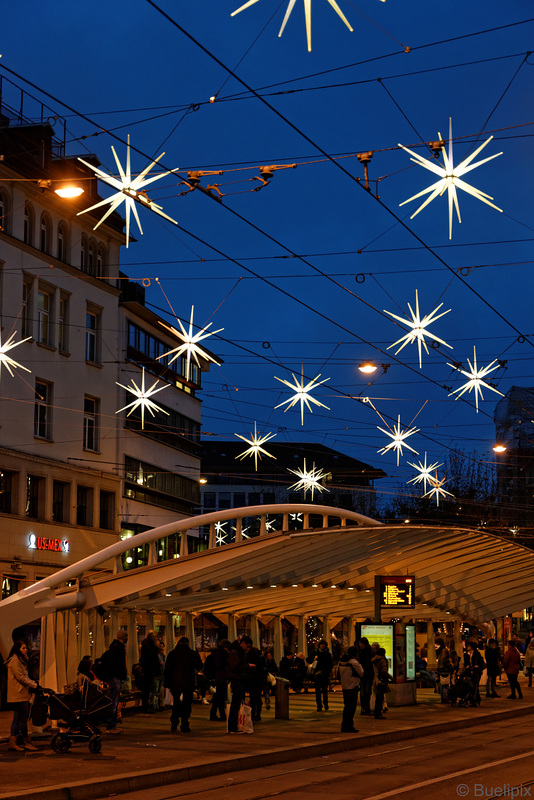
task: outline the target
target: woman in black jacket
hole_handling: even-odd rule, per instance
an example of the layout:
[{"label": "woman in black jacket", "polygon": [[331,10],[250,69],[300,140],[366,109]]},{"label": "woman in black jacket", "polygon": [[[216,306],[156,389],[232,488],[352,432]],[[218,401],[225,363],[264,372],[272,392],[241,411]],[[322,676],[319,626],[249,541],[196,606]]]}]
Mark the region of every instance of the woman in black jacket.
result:
[{"label": "woman in black jacket", "polygon": [[324,705],[324,710],[328,711],[329,707],[328,702],[328,692],[330,675],[333,668],[333,659],[325,640],[320,640],[318,646],[317,650],[312,653],[309,660],[310,665],[313,669],[313,676],[317,707],[317,711],[322,711]]}]

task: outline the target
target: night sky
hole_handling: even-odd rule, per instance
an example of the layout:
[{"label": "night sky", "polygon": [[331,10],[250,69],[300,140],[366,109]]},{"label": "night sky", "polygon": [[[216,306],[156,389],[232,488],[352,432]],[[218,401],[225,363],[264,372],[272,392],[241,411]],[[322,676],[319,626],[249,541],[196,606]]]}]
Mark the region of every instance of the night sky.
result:
[{"label": "night sky", "polygon": [[[277,433],[276,441],[317,441],[385,470],[389,477],[377,485],[384,495],[414,474],[405,460],[443,461],[453,449],[476,450],[481,462],[492,463],[495,437],[493,414],[499,395],[486,389],[477,415],[472,392],[461,401],[447,395],[466,380],[446,362],[466,365],[476,345],[478,365],[507,361],[488,377],[503,394],[513,385],[533,386],[534,339],[531,308],[534,223],[532,216],[533,136],[534,21],[530,4],[520,0],[475,0],[433,5],[414,0],[338,0],[355,31],[350,33],[326,0],[312,0],[312,53],[307,52],[302,0],[298,0],[281,39],[278,35],[288,1],[262,0],[231,19],[240,0],[158,0],[168,20],[148,0],[79,0],[75,3],[20,0],[2,8],[0,73],[50,106],[49,115],[67,119],[67,154],[95,153],[108,171],[116,173],[111,144],[124,164],[126,136],[131,135],[133,172],[166,150],[160,165],[181,171],[156,183],[148,193],[180,227],[140,209],[144,234],[123,251],[122,268],[133,280],[147,279],[147,305],[168,319],[188,319],[193,304],[196,323],[225,329],[205,342],[225,363],[203,377],[203,433],[229,439],[254,430]],[[477,160],[504,153],[465,175],[465,181],[493,198],[501,213],[460,190],[461,225],[454,218],[452,240],[448,238],[447,196],[438,197],[410,221],[423,199],[398,206],[439,179],[412,162],[399,143],[432,160],[427,143],[447,137],[451,117],[456,165],[493,134]],[[418,289],[421,314],[449,311],[429,329],[452,346],[429,350],[420,370],[416,345],[386,349],[407,331],[383,311],[405,317]],[[301,427],[299,410],[273,409],[291,394],[274,376],[287,380],[302,370],[306,378],[330,379],[313,393],[329,410],[314,406]],[[363,397],[368,395],[387,423],[420,428],[408,441],[420,454],[406,453],[397,468],[395,453],[376,454],[389,440],[376,427],[385,425]],[[180,184],[190,170],[223,171],[201,179],[203,185],[218,183],[223,203]],[[367,358],[391,365],[386,374],[379,369],[369,386],[356,367]],[[369,192],[363,186],[364,168],[355,154],[372,151]],[[295,164],[296,168],[277,170],[263,189],[259,166]],[[5,102],[14,89],[4,82]],[[29,103],[24,113],[37,114]],[[102,183],[101,195],[112,194]]]}]

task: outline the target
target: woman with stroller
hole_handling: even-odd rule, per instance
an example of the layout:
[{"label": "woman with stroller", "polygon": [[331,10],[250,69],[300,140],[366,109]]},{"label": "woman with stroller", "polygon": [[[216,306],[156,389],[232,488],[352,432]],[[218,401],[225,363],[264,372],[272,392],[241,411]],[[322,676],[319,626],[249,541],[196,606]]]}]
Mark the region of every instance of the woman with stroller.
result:
[{"label": "woman with stroller", "polygon": [[[8,743],[8,750],[21,752],[27,751],[35,751],[38,749],[31,742],[28,731],[28,721],[30,709],[30,689],[36,689],[38,684],[28,676],[28,648],[26,642],[19,640],[14,642],[6,663],[8,675],[7,684],[7,699],[13,711],[13,716]],[[22,736],[23,746],[17,745],[17,738],[20,734]]]}]

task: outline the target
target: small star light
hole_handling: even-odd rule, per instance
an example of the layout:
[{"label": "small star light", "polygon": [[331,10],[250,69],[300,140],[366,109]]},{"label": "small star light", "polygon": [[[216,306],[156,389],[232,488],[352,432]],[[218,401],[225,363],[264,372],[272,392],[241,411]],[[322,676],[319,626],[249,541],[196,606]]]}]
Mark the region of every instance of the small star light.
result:
[{"label": "small star light", "polygon": [[103,181],[117,190],[115,194],[78,213],[78,215],[87,213],[108,204],[110,207],[94,227],[95,231],[124,201],[125,205],[126,229],[126,247],[129,247],[130,215],[131,210],[142,235],[143,232],[135,204],[135,201],[176,225],[178,224],[175,220],[163,213],[162,207],[149,199],[145,190],[146,186],[178,170],[178,168],[163,172],[146,179],[145,178],[153,166],[165,155],[165,151],[153,161],[136,177],[132,179],[130,164],[130,138],[128,134],[126,162],[126,170],[124,170],[113,146],[111,147],[121,180],[108,174],[80,158],[77,159],[93,171]]},{"label": "small star light", "polygon": [[12,369],[20,368],[28,372],[32,371],[17,362],[7,355],[8,352],[17,346],[32,338],[28,337],[18,342],[12,342],[17,332],[14,332],[3,345],[1,342],[1,334],[0,337],[0,375],[2,365],[7,369],[12,378],[14,375]]},{"label": "small star light", "polygon": [[419,461],[418,464],[407,462],[409,466],[412,466],[420,474],[406,482],[409,484],[412,483],[416,484],[422,482],[424,485],[424,491],[426,494],[427,488],[427,482],[433,484],[434,480],[433,476],[431,474],[432,471],[444,465],[437,462],[428,466],[427,465],[427,454],[425,451],[424,464]]},{"label": "small star light", "polygon": [[145,409],[148,410],[153,417],[155,416],[154,412],[158,411],[168,415],[170,414],[155,403],[149,398],[167,387],[167,385],[163,385],[157,388],[158,380],[148,389],[145,388],[145,371],[143,367],[141,387],[138,386],[132,377],[132,386],[125,386],[117,382],[117,385],[133,395],[136,399],[115,413],[119,413],[129,408],[131,408],[127,416],[134,412],[136,408],[140,407],[141,411],[142,430],[144,430],[144,417]]},{"label": "small star light", "polygon": [[255,461],[255,471],[257,471],[257,464],[258,456],[261,461],[261,453],[276,460],[276,457],[269,453],[260,446],[276,436],[276,434],[269,433],[262,437],[258,437],[257,432],[256,423],[255,421],[254,434],[250,434],[251,438],[249,439],[236,433],[235,435],[251,446],[245,451],[237,456],[235,458],[241,460],[250,455],[250,456],[254,455]]},{"label": "small star light", "polygon": [[[399,205],[404,205],[427,194],[429,195],[426,199],[410,218],[412,219],[435,198],[442,195],[447,191],[448,195],[449,223],[449,239],[452,239],[453,205],[455,209],[458,220],[461,224],[461,219],[456,188],[459,188],[500,212],[503,210],[489,201],[494,198],[461,180],[462,175],[501,155],[502,151],[476,163],[471,163],[481,150],[493,139],[492,135],[470,155],[455,168],[453,162],[452,123],[450,118],[449,123],[449,149],[448,156],[442,144],[441,150],[443,157],[444,167],[432,160],[424,158],[400,144],[398,146],[415,157],[410,159],[415,163],[440,176],[440,180]],[[442,135],[438,133],[440,140]]]},{"label": "small star light", "polygon": [[[306,25],[308,52],[311,52],[311,0],[304,0],[304,6]],[[328,0],[328,2],[351,32],[353,32],[353,29],[341,10],[339,6],[335,0]],[[295,5],[296,0],[289,0],[283,22],[278,35],[281,38],[287,22]],[[256,3],[259,0],[250,0],[230,14],[232,17]]]},{"label": "small star light", "polygon": [[226,543],[226,539],[227,533],[224,527],[227,522],[221,522],[219,521],[215,523],[215,527],[216,545],[222,545]]},{"label": "small star light", "polygon": [[307,491],[311,491],[311,499],[313,500],[315,490],[321,493],[324,491],[330,491],[319,482],[327,475],[322,469],[317,469],[314,462],[312,469],[308,471],[306,467],[306,459],[304,459],[304,464],[303,469],[299,469],[295,470],[291,469],[287,470],[299,478],[298,482],[288,488],[297,491],[303,490],[305,497]]},{"label": "small star light", "polygon": [[409,302],[407,305],[413,320],[411,321],[386,310],[384,312],[411,329],[402,337],[387,348],[390,349],[398,344],[402,345],[395,351],[395,355],[399,353],[406,345],[411,344],[417,341],[420,369],[422,366],[421,344],[428,355],[429,351],[425,339],[426,336],[452,349],[452,347],[443,340],[427,330],[427,326],[450,312],[450,309],[435,316],[444,303],[439,304],[438,307],[428,314],[421,318],[419,309],[418,292],[416,289],[416,309],[415,314]]},{"label": "small star light", "polygon": [[316,405],[331,410],[327,406],[318,401],[309,394],[313,389],[329,380],[329,378],[316,382],[320,374],[304,385],[303,370],[302,366],[301,375],[301,380],[299,384],[297,377],[292,373],[294,381],[294,385],[287,381],[274,376],[278,380],[290,388],[295,390],[295,395],[287,400],[274,407],[275,409],[289,403],[288,408],[284,409],[284,413],[295,405],[300,401],[301,415],[301,424],[303,424],[304,403],[309,411],[313,414],[310,402]]},{"label": "small star light", "polygon": [[276,520],[270,520],[266,518],[265,528],[267,533],[271,532],[271,531],[275,530],[275,528]]},{"label": "small star light", "polygon": [[191,309],[189,328],[188,334],[179,318],[178,321],[181,331],[179,331],[172,326],[168,326],[161,322],[160,324],[179,338],[183,340],[183,344],[167,353],[157,357],[157,359],[161,359],[173,355],[172,359],[169,361],[169,365],[186,352],[187,353],[186,380],[190,380],[190,371],[191,355],[200,368],[199,356],[218,365],[221,364],[197,343],[225,329],[220,329],[210,332],[208,330],[212,323],[209,323],[204,329],[200,329],[196,334],[193,334],[193,323],[194,305]]},{"label": "small star light", "polygon": [[[250,537],[247,533],[251,526],[245,526],[247,527],[242,527],[241,531],[241,535],[243,539],[249,539]],[[237,533],[237,528],[234,526],[232,526],[232,530]]]},{"label": "small star light", "polygon": [[504,397],[504,394],[483,380],[489,373],[499,368],[500,365],[492,366],[497,362],[497,358],[488,365],[477,370],[476,351],[476,347],[473,347],[474,355],[473,364],[467,359],[470,371],[464,370],[453,364],[446,364],[458,371],[469,379],[466,383],[449,394],[448,396],[458,393],[457,399],[463,395],[466,391],[470,393],[474,389],[475,394],[476,410],[478,414],[478,397],[484,400],[481,388],[483,386],[492,391]]},{"label": "small star light", "polygon": [[399,454],[403,455],[402,446],[406,447],[417,455],[420,454],[404,441],[409,436],[419,431],[419,429],[415,428],[407,429],[401,432],[400,415],[398,415],[398,424],[394,426],[393,431],[388,431],[377,426],[379,430],[392,438],[392,441],[386,446],[377,451],[380,454],[384,454],[392,449],[397,451],[397,467],[399,464]]},{"label": "small star light", "polygon": [[440,495],[454,497],[451,493],[447,491],[442,488],[444,483],[446,483],[448,479],[444,478],[438,481],[437,472],[435,477],[430,476],[430,481],[433,488],[429,491],[424,494],[423,497],[431,497],[433,494],[435,497],[437,506],[439,506],[439,499]]}]

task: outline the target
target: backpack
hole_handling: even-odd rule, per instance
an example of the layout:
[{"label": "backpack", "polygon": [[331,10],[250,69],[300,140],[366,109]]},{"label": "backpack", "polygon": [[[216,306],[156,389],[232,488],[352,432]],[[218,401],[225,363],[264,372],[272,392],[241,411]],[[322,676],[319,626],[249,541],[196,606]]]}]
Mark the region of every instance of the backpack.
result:
[{"label": "backpack", "polygon": [[92,668],[93,673],[98,679],[102,681],[106,681],[108,677],[107,673],[106,664],[105,653],[99,658],[95,659]]}]

